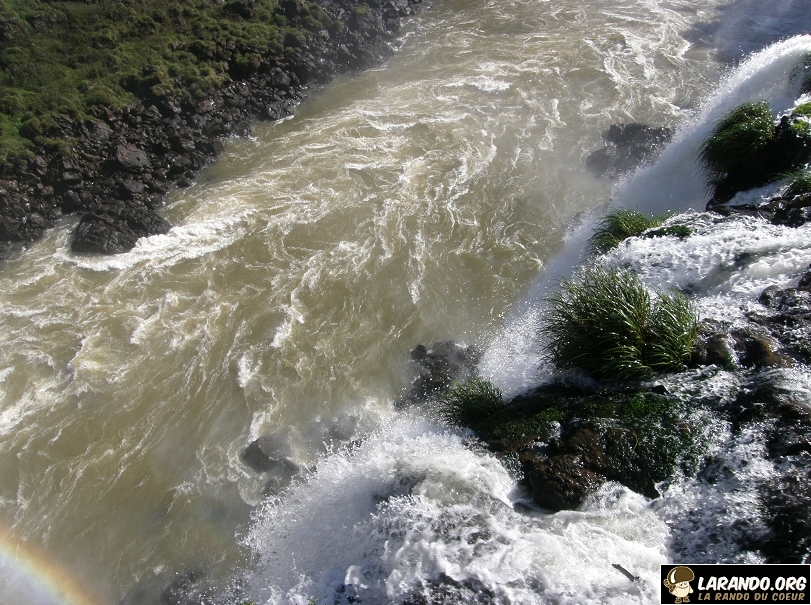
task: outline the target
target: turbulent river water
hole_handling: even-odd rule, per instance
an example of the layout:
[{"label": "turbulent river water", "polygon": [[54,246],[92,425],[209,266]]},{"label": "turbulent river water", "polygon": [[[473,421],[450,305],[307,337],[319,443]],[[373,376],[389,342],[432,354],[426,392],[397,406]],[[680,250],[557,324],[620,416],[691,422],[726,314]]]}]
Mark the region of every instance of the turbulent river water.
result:
[{"label": "turbulent river water", "polygon": [[[652,602],[660,564],[670,560],[671,531],[690,497],[676,486],[657,504],[616,485],[579,511],[528,515],[516,511],[516,477],[490,456],[466,445],[464,435],[393,406],[414,377],[408,352],[418,344],[452,339],[484,350],[481,372],[509,393],[540,379],[534,315],[546,283],[572,265],[581,241],[571,226],[612,199],[647,210],[701,208],[704,200],[692,155],[702,122],[769,85],[773,73],[787,73],[811,44],[803,38],[736,69],[745,54],[811,27],[811,11],[803,1],[691,0],[433,0],[409,23],[396,52],[385,64],[314,91],[289,120],[256,126],[254,137],[230,141],[223,156],[190,188],[170,194],[164,213],[175,226],[167,235],[142,239],[133,251],[113,257],[81,256],[69,252],[70,220],[0,267],[0,603],[88,605],[158,603],[160,591],[191,571],[214,588],[263,603],[333,602],[357,592],[369,603],[393,601],[440,575],[472,579],[513,603]],[[584,162],[610,124],[630,121],[681,128],[660,163],[619,186],[588,174]],[[270,433],[284,440],[303,473],[288,489],[273,493],[265,477],[244,465],[239,456],[250,441]],[[791,267],[809,263],[807,244],[781,231],[768,235],[799,249]],[[694,259],[718,249],[711,237],[682,254]],[[643,579],[632,587],[610,564],[619,563]],[[645,278],[680,283],[659,264]],[[349,427],[360,445],[347,450],[341,442]]]}]

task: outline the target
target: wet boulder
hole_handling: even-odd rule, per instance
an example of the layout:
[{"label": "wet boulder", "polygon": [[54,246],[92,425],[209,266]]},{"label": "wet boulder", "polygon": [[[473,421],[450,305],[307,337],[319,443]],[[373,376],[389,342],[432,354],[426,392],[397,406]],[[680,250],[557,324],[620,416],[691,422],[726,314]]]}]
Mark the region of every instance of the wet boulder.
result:
[{"label": "wet boulder", "polygon": [[300,468],[292,458],[293,452],[287,440],[276,434],[270,434],[259,438],[250,443],[240,455],[242,462],[254,470],[265,475],[266,481],[264,492],[267,495],[275,493],[289,485],[293,477],[299,472]]},{"label": "wet boulder", "polygon": [[131,250],[140,237],[167,233],[171,228],[170,224],[153,210],[139,203],[114,202],[95,211],[84,215],[76,229],[71,245],[72,252],[114,254]]},{"label": "wet boulder", "polygon": [[533,499],[539,506],[551,510],[575,509],[605,481],[605,477],[584,466],[582,461],[577,455],[565,454],[552,457],[535,464],[533,469],[528,476]]}]

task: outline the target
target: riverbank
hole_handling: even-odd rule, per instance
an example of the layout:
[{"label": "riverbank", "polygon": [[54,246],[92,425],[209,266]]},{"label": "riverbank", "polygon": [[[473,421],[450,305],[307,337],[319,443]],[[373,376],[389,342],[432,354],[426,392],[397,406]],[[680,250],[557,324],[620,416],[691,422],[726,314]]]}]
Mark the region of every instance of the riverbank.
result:
[{"label": "riverbank", "polygon": [[[47,117],[26,114],[16,119],[18,130],[28,148],[9,154],[0,171],[0,255],[14,245],[37,240],[65,214],[83,213],[71,243],[73,251],[112,254],[131,249],[139,237],[167,232],[172,227],[158,212],[169,189],[189,186],[198,172],[220,154],[225,137],[249,135],[253,120],[277,120],[289,115],[308,92],[338,74],[374,65],[390,54],[403,19],[412,14],[421,0],[391,0],[364,2],[357,0],[321,0],[314,2],[286,0],[275,5],[269,17],[263,17],[254,4],[230,2],[228,17],[246,29],[268,18],[286,25],[281,46],[267,45],[248,54],[232,36],[201,40],[197,55],[189,55],[199,70],[217,63],[216,76],[204,81],[211,87],[203,93],[199,78],[169,77],[173,64],[144,64],[135,77],[129,77],[127,91],[135,100],[122,107],[116,95],[61,114],[50,112]],[[29,37],[59,35],[59,16],[55,13],[49,21],[37,12],[26,21],[8,15],[3,20],[2,52],[8,55],[27,46]],[[162,44],[178,44],[159,38]]]}]

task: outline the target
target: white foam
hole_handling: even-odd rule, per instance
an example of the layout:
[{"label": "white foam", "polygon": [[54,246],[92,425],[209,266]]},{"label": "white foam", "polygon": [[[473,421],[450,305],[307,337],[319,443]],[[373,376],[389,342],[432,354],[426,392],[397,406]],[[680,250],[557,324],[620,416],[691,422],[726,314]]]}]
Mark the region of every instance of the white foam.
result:
[{"label": "white foam", "polygon": [[[531,517],[514,511],[511,504],[525,497],[514,489],[514,479],[496,459],[466,447],[463,435],[442,430],[426,421],[399,417],[369,437],[357,451],[335,455],[323,461],[314,475],[262,509],[247,541],[259,556],[259,564],[249,590],[267,603],[306,603],[308,598],[329,600],[342,591],[354,592],[370,602],[392,601],[424,588],[443,573],[458,582],[474,581],[514,603],[560,602],[565,603],[626,603],[629,590],[651,598],[658,583],[658,564],[665,561],[662,545],[667,534],[666,526],[648,510],[646,500],[616,485],[608,485],[580,510]],[[616,561],[643,579],[636,587],[610,566]]]},{"label": "white foam", "polygon": [[244,234],[245,229],[244,220],[254,212],[248,211],[227,216],[219,216],[175,226],[166,234],[140,238],[133,249],[127,252],[111,256],[73,254],[66,248],[60,248],[54,256],[59,261],[94,271],[125,270],[137,265],[149,263],[155,266],[170,266],[184,260],[198,258],[225,248]]}]

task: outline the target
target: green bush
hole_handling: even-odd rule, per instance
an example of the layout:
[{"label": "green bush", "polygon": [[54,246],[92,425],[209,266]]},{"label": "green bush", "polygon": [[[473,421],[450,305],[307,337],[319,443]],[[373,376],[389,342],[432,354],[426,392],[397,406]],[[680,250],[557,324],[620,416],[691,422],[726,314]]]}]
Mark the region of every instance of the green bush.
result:
[{"label": "green bush", "polygon": [[603,254],[614,248],[627,238],[640,235],[649,229],[659,226],[664,221],[662,217],[647,216],[635,210],[620,209],[606,215],[596,227],[588,243],[589,251],[595,254]]},{"label": "green bush", "polygon": [[473,428],[503,408],[504,404],[501,391],[488,381],[477,377],[463,383],[455,382],[451,389],[443,395],[440,402],[439,411],[442,418],[452,425],[463,427]]},{"label": "green bush", "polygon": [[564,281],[561,289],[550,301],[552,306],[545,332],[548,340],[547,349],[550,360],[560,369],[577,369],[595,378],[627,380],[648,378],[655,372],[681,370],[689,360],[696,337],[697,318],[689,301],[679,293],[656,295],[654,300],[636,275],[628,271],[623,272],[595,267],[585,269],[578,281]]}]

